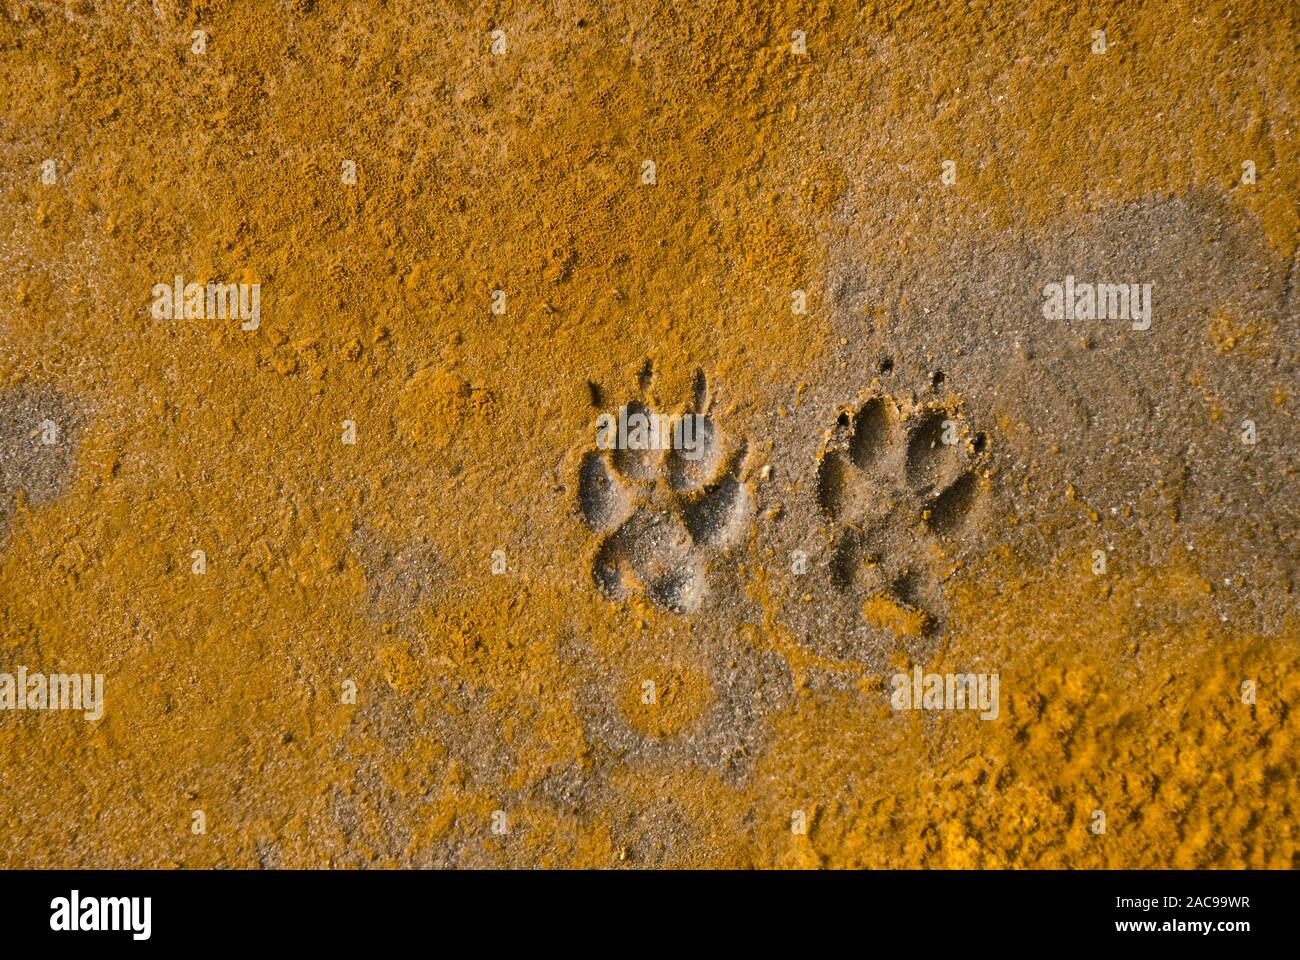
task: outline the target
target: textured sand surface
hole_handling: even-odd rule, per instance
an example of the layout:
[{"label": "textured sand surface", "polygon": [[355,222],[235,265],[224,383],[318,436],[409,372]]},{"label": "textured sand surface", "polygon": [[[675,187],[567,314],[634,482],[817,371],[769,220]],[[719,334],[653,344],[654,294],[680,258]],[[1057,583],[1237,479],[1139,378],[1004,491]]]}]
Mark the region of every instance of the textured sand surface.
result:
[{"label": "textured sand surface", "polygon": [[[103,675],[104,712],[0,709],[0,866],[1293,867],[1300,856],[1297,405],[1300,304],[1300,9],[1289,3],[675,3],[9,2],[0,14],[0,583],[0,677],[26,672]],[[598,447],[598,417],[620,409],[701,417],[702,455]],[[998,711],[896,709],[895,683],[921,673],[997,675]],[[1081,283],[1151,285],[1150,320],[1048,316],[1045,287]],[[258,319],[158,316],[156,286],[259,283]]]}]

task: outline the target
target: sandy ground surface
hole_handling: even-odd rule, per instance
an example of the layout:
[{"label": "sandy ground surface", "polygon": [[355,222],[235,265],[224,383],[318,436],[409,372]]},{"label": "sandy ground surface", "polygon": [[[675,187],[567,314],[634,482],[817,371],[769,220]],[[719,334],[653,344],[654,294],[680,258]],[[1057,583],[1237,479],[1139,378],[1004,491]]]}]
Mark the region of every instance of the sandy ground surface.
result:
[{"label": "sandy ground surface", "polygon": [[[0,708],[5,674],[102,674],[104,713],[0,709],[0,866],[1295,867],[1298,847],[1297,353],[1300,312],[1297,7],[1278,3],[675,3],[9,2],[0,7],[0,317]],[[620,409],[701,417],[704,455],[599,448],[597,418]],[[156,284],[259,283],[257,328],[233,318],[157,316]],[[997,717],[966,709],[898,709],[898,680],[916,671],[998,678]],[[1151,285],[1150,320],[1051,313],[1045,289],[1076,283]]]}]

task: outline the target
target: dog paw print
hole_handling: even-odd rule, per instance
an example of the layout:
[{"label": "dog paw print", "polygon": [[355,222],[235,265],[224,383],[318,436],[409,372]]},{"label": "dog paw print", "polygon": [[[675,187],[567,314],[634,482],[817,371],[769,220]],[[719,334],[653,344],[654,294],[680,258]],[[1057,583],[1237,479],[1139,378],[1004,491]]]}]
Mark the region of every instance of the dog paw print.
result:
[{"label": "dog paw print", "polygon": [[862,613],[868,622],[901,638],[918,638],[936,632],[944,617],[943,593],[934,565],[937,545],[959,543],[985,490],[978,469],[986,443],[983,435],[972,436],[963,418],[951,408],[931,403],[907,410],[888,395],[870,397],[855,413],[842,412],[823,453],[819,469],[817,489],[819,505],[835,525],[830,574],[836,587],[862,599]]},{"label": "dog paw print", "polygon": [[707,379],[697,372],[693,402],[683,414],[658,414],[647,401],[635,400],[621,407],[617,414],[604,414],[598,424],[597,448],[583,455],[578,484],[579,509],[586,526],[601,538],[592,566],[592,577],[600,593],[615,602],[639,593],[668,609],[687,614],[699,608],[706,594],[706,572],[710,561],[740,538],[748,511],[748,494],[742,475],[747,448],[742,441],[729,456],[724,456],[724,439],[711,413]]}]

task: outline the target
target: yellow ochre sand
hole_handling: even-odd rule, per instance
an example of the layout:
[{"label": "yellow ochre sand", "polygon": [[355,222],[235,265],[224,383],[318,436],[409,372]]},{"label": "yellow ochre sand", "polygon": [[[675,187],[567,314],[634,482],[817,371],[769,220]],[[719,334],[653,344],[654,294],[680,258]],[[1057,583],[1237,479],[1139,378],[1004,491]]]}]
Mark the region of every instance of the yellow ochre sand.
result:
[{"label": "yellow ochre sand", "polygon": [[[0,14],[0,293],[0,669],[104,675],[104,715],[0,710],[0,867],[1293,867],[1297,860],[1297,380],[1300,10],[1279,3],[683,3],[22,2]],[[596,416],[636,399],[670,413],[706,407],[718,431],[718,462],[688,484],[662,464],[611,463],[593,453]],[[1042,288],[1065,278],[1154,285],[1152,327],[1044,319]],[[891,677],[914,670],[999,675],[1001,712],[893,710]],[[260,283],[260,321],[155,318],[153,288],[180,275],[189,283]],[[916,441],[949,419],[959,444]]]}]

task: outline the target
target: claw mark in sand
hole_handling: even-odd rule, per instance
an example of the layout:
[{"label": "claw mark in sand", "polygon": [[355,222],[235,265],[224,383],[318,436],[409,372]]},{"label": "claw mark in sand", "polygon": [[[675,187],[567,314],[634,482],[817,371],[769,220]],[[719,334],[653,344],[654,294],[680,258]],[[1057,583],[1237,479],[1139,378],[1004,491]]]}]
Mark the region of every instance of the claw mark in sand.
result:
[{"label": "claw mark in sand", "polygon": [[824,450],[818,472],[817,495],[820,508],[837,524],[829,573],[834,584],[843,591],[865,597],[861,611],[868,622],[901,638],[919,638],[935,631],[942,619],[943,596],[928,545],[959,540],[984,492],[984,481],[976,470],[984,448],[984,437],[971,437],[963,418],[949,407],[931,404],[905,410],[893,397],[882,395],[869,398],[855,413],[843,412]]},{"label": "claw mark in sand", "polygon": [[[693,415],[695,434],[689,450],[673,444],[645,447],[618,445],[609,450],[597,449],[585,453],[578,472],[578,507],[588,529],[602,537],[593,562],[592,577],[600,592],[610,600],[620,601],[633,594],[643,594],[662,606],[685,614],[699,609],[706,593],[705,577],[708,561],[734,543],[743,531],[750,503],[743,475],[747,446],[743,441],[724,457],[724,440],[712,414],[707,378],[697,372],[693,401],[685,415]],[[655,412],[648,400],[634,400],[625,406],[627,419],[639,414],[653,422]],[[642,376],[642,391],[649,389],[648,376]]]}]

